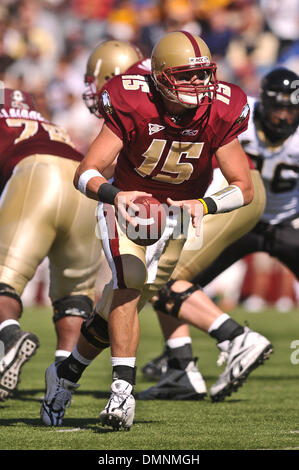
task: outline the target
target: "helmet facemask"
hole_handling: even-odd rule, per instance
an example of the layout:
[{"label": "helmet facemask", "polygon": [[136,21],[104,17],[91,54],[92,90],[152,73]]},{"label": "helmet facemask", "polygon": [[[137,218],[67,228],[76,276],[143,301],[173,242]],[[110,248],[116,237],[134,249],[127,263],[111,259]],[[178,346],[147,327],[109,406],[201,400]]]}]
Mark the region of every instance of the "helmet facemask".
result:
[{"label": "helmet facemask", "polygon": [[293,104],[291,98],[290,94],[268,90],[263,93],[261,99],[259,106],[263,126],[266,132],[271,138],[273,140],[285,139],[294,133],[299,124],[299,108],[298,104]]},{"label": "helmet facemask", "polygon": [[216,68],[215,64],[205,65],[190,65],[166,68],[160,75],[156,74],[154,78],[157,86],[161,93],[168,99],[178,103],[187,108],[192,108],[211,103],[215,98],[217,84],[216,75]]},{"label": "helmet facemask", "polygon": [[299,88],[298,90],[299,79],[298,75],[294,72],[283,67],[279,67],[268,73],[262,80],[259,101],[257,109],[258,115],[260,119],[262,127],[267,137],[272,141],[278,141],[287,138],[296,131],[299,124]]},{"label": "helmet facemask", "polygon": [[157,89],[166,99],[187,108],[194,108],[212,103],[216,96],[217,81],[216,76],[216,64],[212,62],[210,50],[207,45],[200,37],[185,31],[167,33],[156,45],[151,54],[152,76]]},{"label": "helmet facemask", "polygon": [[93,77],[87,76],[85,76],[85,83],[86,89],[84,93],[82,95],[83,100],[85,104],[91,113],[95,115],[99,118],[101,118],[102,117],[99,111],[99,97],[97,89],[97,85]]}]

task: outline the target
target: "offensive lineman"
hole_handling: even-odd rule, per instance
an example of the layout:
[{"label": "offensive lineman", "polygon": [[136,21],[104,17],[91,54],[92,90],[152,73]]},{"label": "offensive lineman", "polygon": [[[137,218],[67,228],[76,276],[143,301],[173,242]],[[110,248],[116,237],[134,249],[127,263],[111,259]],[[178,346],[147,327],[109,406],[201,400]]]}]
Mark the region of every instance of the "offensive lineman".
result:
[{"label": "offensive lineman", "polygon": [[53,318],[57,336],[55,360],[59,361],[70,353],[77,339],[82,321],[88,317],[92,311],[94,298],[94,286],[99,264],[99,251],[102,247],[94,234],[95,222],[95,204],[77,195],[72,186],[72,173],[83,157],[74,147],[66,131],[43,118],[35,108],[31,95],[20,90],[4,89],[4,103],[0,111],[0,165],[1,169],[0,188],[1,195],[0,210],[1,231],[0,242],[0,339],[4,345],[4,355],[0,362],[0,400],[5,400],[12,396],[17,387],[22,366],[35,352],[39,345],[38,339],[33,333],[21,331],[19,321],[23,310],[21,298],[22,292],[43,259],[48,255],[50,262],[50,295],[54,312]]},{"label": "offensive lineman", "polygon": [[277,68],[265,76],[262,82],[260,100],[251,99],[250,103],[253,113],[251,124],[248,129],[241,137],[242,146],[255,162],[257,167],[261,173],[266,189],[267,201],[265,209],[259,223],[246,235],[226,249],[216,261],[204,271],[195,281],[205,285],[220,273],[236,261],[250,253],[257,251],[263,251],[276,258],[292,271],[295,276],[299,279],[298,257],[299,253],[298,233],[299,211],[299,107],[299,76],[292,71],[284,68]]}]

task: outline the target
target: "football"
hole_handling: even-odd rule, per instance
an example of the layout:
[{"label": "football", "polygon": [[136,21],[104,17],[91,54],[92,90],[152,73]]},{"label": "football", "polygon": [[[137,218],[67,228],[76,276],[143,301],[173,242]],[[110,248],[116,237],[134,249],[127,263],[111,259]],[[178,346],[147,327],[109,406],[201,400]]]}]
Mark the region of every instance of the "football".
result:
[{"label": "football", "polygon": [[166,223],[166,212],[163,205],[156,198],[147,196],[140,196],[134,200],[134,204],[139,207],[137,211],[129,210],[128,212],[132,218],[133,216],[138,225],[135,227],[131,224],[127,224],[127,234],[128,238],[137,244],[143,246],[147,246],[152,245],[160,239],[164,231]]}]

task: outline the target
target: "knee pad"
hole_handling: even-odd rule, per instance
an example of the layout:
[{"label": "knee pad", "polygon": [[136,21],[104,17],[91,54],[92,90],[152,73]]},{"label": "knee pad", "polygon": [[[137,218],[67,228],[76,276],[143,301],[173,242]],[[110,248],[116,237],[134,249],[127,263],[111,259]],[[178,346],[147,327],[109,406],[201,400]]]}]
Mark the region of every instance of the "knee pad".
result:
[{"label": "knee pad", "polygon": [[6,296],[14,299],[19,303],[21,310],[21,314],[23,311],[23,306],[22,301],[19,295],[13,287],[5,283],[0,283],[0,296]]},{"label": "knee pad", "polygon": [[104,349],[110,346],[109,334],[108,329],[108,323],[101,316],[95,313],[90,318],[82,323],[81,329],[81,333],[90,344],[99,349]]},{"label": "knee pad", "polygon": [[80,317],[84,319],[88,319],[92,312],[93,306],[93,302],[88,296],[82,295],[73,295],[64,297],[54,302],[53,303],[54,314],[53,319],[54,323],[63,318],[71,316]]},{"label": "knee pad", "polygon": [[170,288],[176,280],[171,280],[158,292],[157,296],[157,300],[154,301],[153,306],[155,310],[171,316],[177,318],[182,304],[191,294],[197,290],[201,290],[200,285],[194,284],[183,292],[175,292]]}]

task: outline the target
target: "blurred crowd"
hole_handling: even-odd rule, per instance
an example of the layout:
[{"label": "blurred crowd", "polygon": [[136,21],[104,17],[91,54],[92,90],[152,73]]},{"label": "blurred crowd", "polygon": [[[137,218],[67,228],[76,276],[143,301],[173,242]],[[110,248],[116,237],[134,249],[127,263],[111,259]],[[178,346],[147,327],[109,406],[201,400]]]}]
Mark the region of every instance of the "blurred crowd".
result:
[{"label": "blurred crowd", "polygon": [[299,0],[210,0],[18,0],[1,0],[0,11],[0,78],[9,85],[34,92],[37,104],[48,118],[68,128],[77,146],[84,152],[89,144],[96,126],[95,121],[84,108],[81,97],[84,86],[83,78],[87,59],[90,52],[97,44],[106,39],[121,39],[137,44],[146,57],[150,55],[153,46],[167,31],[184,30],[199,34],[206,40],[218,65],[218,77],[238,84],[249,94],[256,95],[261,76],[277,63],[283,63],[299,73]]},{"label": "blurred crowd", "polygon": [[[0,78],[8,87],[24,89],[33,93],[38,107],[44,116],[67,129],[78,149],[84,153],[99,130],[99,124],[96,118],[89,113],[82,100],[86,62],[91,51],[97,44],[107,39],[123,40],[137,44],[145,56],[149,56],[154,45],[166,32],[184,30],[201,35],[208,44],[218,68],[218,78],[239,84],[248,95],[257,96],[261,77],[277,64],[284,65],[299,73],[299,0],[67,0],[1,0],[0,9]],[[289,283],[295,286],[293,277]]]}]

